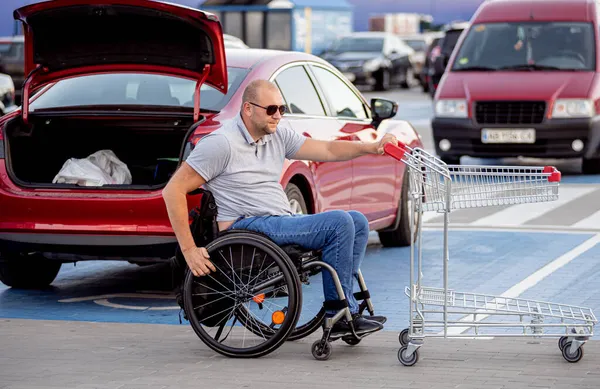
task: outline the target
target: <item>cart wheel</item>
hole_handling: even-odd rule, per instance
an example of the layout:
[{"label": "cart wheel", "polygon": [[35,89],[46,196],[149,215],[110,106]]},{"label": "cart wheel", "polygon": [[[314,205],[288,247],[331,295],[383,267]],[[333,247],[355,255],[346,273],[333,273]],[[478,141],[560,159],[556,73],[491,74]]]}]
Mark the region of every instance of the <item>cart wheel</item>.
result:
[{"label": "cart wheel", "polygon": [[574,353],[570,353],[570,347],[573,341],[569,341],[565,343],[563,347],[562,354],[565,360],[571,363],[575,363],[582,359],[584,354],[583,348],[579,347]]},{"label": "cart wheel", "polygon": [[413,354],[410,357],[406,356],[407,345],[404,345],[399,349],[398,354],[398,358],[401,363],[405,366],[411,366],[415,365],[418,361],[419,357],[418,350],[415,350]]},{"label": "cart wheel", "polygon": [[566,336],[561,336],[558,342],[558,346],[561,351],[564,349],[564,346],[567,341],[568,341],[568,337]]},{"label": "cart wheel", "polygon": [[354,337],[345,337],[341,339],[349,345],[354,346],[354,345],[358,345],[360,343],[361,339],[358,339]]},{"label": "cart wheel", "polygon": [[408,336],[409,330],[407,329],[405,329],[401,331],[399,335],[399,341],[402,346],[404,346],[408,344],[409,343],[409,339]]},{"label": "cart wheel", "polygon": [[331,346],[329,342],[325,342],[323,346],[321,346],[321,340],[316,340],[312,345],[311,349],[313,357],[318,360],[328,360],[331,355],[332,350]]}]

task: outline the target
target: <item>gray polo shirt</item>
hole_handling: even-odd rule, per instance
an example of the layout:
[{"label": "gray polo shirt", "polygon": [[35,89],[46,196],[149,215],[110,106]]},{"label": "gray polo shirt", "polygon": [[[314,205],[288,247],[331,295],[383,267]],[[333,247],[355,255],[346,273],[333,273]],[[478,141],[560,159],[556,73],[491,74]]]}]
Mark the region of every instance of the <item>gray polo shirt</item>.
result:
[{"label": "gray polo shirt", "polygon": [[290,204],[279,181],[285,159],[291,159],[303,144],[306,138],[280,122],[275,133],[263,136],[258,142],[254,142],[240,116],[236,115],[234,119],[224,122],[222,127],[201,138],[185,161],[208,182],[203,187],[213,193],[218,209],[217,221],[232,221],[241,217],[292,214]]}]

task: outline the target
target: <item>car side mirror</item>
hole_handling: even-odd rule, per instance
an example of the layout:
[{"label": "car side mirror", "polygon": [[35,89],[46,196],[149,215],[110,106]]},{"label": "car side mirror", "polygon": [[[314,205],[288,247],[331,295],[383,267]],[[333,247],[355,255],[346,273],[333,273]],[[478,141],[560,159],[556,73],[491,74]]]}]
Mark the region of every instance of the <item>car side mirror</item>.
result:
[{"label": "car side mirror", "polygon": [[398,109],[398,105],[396,102],[389,100],[377,98],[373,98],[371,101],[371,110],[373,114],[373,121],[377,123],[381,122],[382,120],[390,118],[396,115]]}]

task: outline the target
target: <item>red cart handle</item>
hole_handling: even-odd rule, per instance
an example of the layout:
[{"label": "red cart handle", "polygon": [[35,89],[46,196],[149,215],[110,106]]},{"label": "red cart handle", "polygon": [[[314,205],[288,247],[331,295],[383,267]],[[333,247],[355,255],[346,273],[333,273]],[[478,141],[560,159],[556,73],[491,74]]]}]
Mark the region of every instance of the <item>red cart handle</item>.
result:
[{"label": "red cart handle", "polygon": [[403,158],[404,154],[406,153],[405,144],[398,142],[398,146],[395,145],[391,143],[386,143],[384,146],[384,152],[399,161]]},{"label": "red cart handle", "polygon": [[550,177],[549,175],[548,180],[550,182],[560,182],[561,180],[561,172],[558,170],[553,166],[545,166],[543,170],[543,173],[550,173]]}]

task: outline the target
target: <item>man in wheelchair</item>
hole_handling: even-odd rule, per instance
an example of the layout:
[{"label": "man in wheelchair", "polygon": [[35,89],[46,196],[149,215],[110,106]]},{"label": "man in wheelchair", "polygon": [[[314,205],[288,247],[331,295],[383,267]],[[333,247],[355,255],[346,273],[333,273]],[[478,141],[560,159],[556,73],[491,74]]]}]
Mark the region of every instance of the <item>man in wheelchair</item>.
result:
[{"label": "man in wheelchair", "polygon": [[[394,135],[386,134],[379,142],[363,143],[348,141],[321,141],[302,136],[279,122],[287,107],[276,85],[266,80],[254,80],[245,88],[240,114],[200,140],[187,159],[175,173],[164,190],[163,195],[170,220],[186,264],[194,277],[201,278],[217,271],[206,247],[198,247],[190,229],[186,195],[202,186],[213,195],[217,210],[216,219],[219,233],[238,230],[251,231],[265,235],[279,246],[296,245],[309,250],[320,250],[323,261],[334,269],[337,276],[327,271],[322,271],[325,314],[325,318],[331,318],[347,305],[352,319],[338,318],[330,329],[330,337],[366,334],[381,330],[387,318],[380,316],[363,316],[359,311],[359,305],[353,292],[353,286],[366,250],[369,231],[368,220],[360,212],[336,210],[307,215],[296,215],[292,213],[288,199],[279,181],[285,159],[321,161],[345,161],[367,154],[383,154],[383,146],[388,142],[398,145]],[[338,276],[346,300],[340,301],[336,280]]]}]

